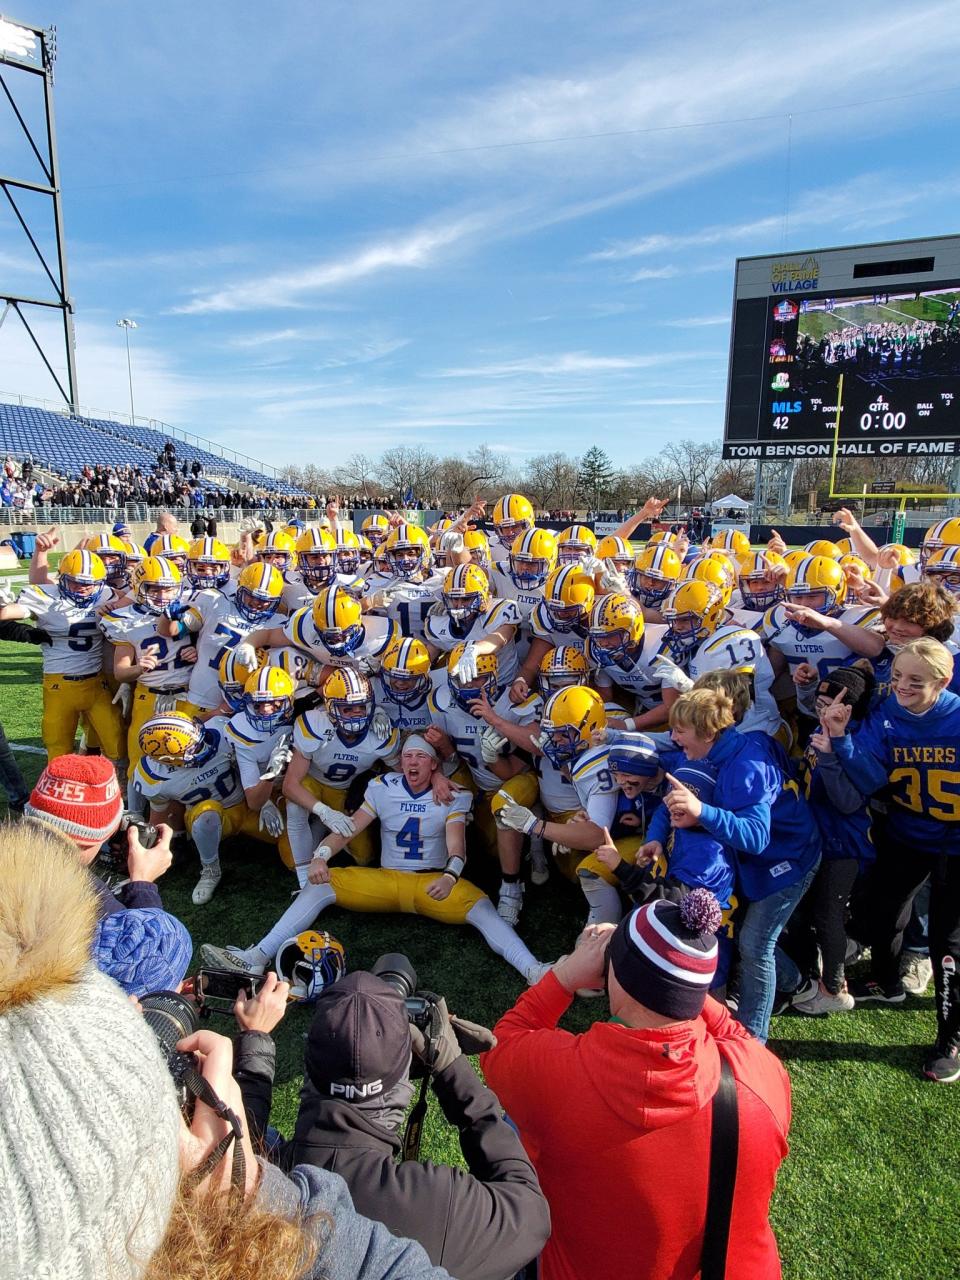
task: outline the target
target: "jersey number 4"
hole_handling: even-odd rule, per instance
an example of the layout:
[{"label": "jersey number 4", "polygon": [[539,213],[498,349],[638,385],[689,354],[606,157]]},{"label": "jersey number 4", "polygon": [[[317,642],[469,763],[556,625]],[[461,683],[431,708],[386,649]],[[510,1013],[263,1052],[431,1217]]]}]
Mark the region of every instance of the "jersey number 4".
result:
[{"label": "jersey number 4", "polygon": [[396,835],[396,844],[404,851],[404,858],[410,860],[420,860],[423,844],[420,837],[420,818],[410,817]]}]

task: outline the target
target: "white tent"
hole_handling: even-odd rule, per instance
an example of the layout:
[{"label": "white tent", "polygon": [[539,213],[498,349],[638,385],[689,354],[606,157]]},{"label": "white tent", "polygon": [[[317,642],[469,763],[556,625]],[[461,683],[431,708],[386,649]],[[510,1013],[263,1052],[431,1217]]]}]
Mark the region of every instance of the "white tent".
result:
[{"label": "white tent", "polygon": [[724,510],[734,508],[740,510],[745,510],[751,507],[752,503],[744,500],[734,494],[730,494],[726,496],[712,500],[710,505],[712,510]]}]

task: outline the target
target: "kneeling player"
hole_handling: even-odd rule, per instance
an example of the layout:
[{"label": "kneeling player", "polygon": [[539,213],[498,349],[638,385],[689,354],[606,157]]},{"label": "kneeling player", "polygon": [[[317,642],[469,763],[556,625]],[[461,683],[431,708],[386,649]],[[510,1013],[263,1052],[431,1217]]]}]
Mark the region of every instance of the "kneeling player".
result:
[{"label": "kneeling player", "polygon": [[310,882],[263,940],[246,951],[203,946],[203,963],[260,974],[286,940],[310,926],[320,912],[334,903],[348,910],[374,913],[395,912],[420,915],[446,923],[474,925],[496,953],[502,955],[532,986],[549,967],[538,962],[512,928],[497,913],[490,899],[461,876],[465,861],[465,821],[471,805],[470,792],[460,791],[446,804],[435,804],[431,783],[439,764],[435,750],[420,735],[412,735],[403,747],[400,772],[389,773],[369,783],[363,804],[353,819],[357,831],[362,831],[379,818],[381,826],[381,867],[328,868],[328,861],[348,843],[349,837],[328,835],[317,849],[309,873]]}]

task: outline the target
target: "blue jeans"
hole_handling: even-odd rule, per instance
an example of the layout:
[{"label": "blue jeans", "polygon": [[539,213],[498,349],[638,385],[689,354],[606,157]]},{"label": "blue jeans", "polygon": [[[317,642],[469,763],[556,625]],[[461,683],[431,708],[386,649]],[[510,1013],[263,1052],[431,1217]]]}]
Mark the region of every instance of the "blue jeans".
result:
[{"label": "blue jeans", "polygon": [[800,981],[799,971],[789,958],[777,950],[777,940],[785,925],[812,882],[819,864],[819,860],[802,879],[787,887],[749,905],[739,931],[738,942],[741,959],[738,1019],[762,1044],[766,1042],[779,978],[784,990],[796,989]]},{"label": "blue jeans", "polygon": [[903,950],[912,951],[929,956],[928,920],[930,907],[930,882],[929,878],[917,893],[914,899],[910,921],[904,933]]}]

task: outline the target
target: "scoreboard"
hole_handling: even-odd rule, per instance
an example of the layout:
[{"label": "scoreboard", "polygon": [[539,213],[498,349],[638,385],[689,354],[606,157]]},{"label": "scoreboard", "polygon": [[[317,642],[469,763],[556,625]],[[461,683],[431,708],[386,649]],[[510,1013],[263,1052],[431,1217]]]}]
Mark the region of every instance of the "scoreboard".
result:
[{"label": "scoreboard", "polygon": [[960,235],[737,259],[723,457],[768,460],[831,455],[839,412],[838,451],[878,457],[938,454],[960,457]]}]

